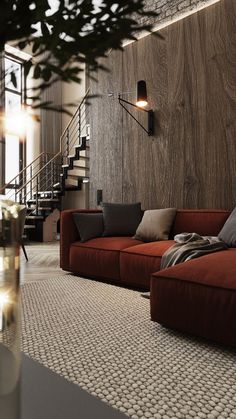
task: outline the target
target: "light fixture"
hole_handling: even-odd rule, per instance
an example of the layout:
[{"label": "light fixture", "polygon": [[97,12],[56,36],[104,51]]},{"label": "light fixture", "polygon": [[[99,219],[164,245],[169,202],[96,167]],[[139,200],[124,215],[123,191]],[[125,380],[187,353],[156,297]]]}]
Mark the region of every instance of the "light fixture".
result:
[{"label": "light fixture", "polygon": [[[119,93],[118,98],[119,102],[122,107],[138,124],[148,135],[148,136],[152,136],[154,133],[154,113],[152,109],[150,110],[143,109],[144,107],[148,105],[147,93],[146,82],[143,80],[141,80],[137,82],[137,97],[136,104],[130,102],[122,98],[122,93]],[[140,111],[146,112],[148,117],[147,125],[146,129],[129,110],[125,107],[123,103],[130,105],[134,107]]]},{"label": "light fixture", "polygon": [[148,102],[147,101],[147,95],[146,82],[143,80],[141,80],[137,82],[137,100],[136,105],[141,108],[147,106]]}]

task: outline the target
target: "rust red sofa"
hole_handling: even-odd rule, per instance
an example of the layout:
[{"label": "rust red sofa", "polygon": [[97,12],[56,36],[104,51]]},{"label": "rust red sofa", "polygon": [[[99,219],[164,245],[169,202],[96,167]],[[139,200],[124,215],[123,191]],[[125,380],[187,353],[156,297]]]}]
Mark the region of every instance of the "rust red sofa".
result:
[{"label": "rust red sofa", "polygon": [[[163,325],[204,337],[223,343],[236,346],[236,249],[226,250],[183,263],[167,269],[160,271],[161,257],[168,248],[174,244],[173,238],[175,234],[186,232],[195,232],[201,235],[218,235],[229,215],[229,211],[219,210],[178,210],[175,219],[170,236],[170,240],[150,243],[144,243],[129,237],[104,237],[93,239],[81,244],[73,218],[73,212],[87,212],[86,210],[64,210],[61,215],[61,244],[60,251],[61,268],[85,277],[106,280],[119,284],[147,289],[151,288],[151,318]],[[101,212],[98,210],[89,210],[88,212]]]}]

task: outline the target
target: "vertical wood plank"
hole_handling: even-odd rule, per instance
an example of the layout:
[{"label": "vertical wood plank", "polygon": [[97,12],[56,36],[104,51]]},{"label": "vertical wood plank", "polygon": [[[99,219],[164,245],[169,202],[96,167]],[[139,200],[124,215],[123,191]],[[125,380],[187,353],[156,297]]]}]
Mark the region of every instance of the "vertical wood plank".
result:
[{"label": "vertical wood plank", "polygon": [[[161,31],[164,41],[151,35],[125,47],[124,52],[112,52],[107,60],[102,61],[110,67],[110,73],[98,72],[98,84],[92,83],[92,93],[106,94],[109,90],[131,92],[123,97],[134,103],[136,82],[141,79],[146,80],[150,105],[155,111],[155,132],[153,137],[149,137],[119,105],[117,101],[106,97],[95,99],[92,108],[91,173],[91,205],[95,204],[96,189],[104,189],[104,200],[115,202],[128,202],[141,201],[143,208],[153,208],[174,206],[180,208],[234,208],[236,201],[236,26],[236,2],[232,0],[220,0],[222,1],[169,26]],[[129,109],[141,123],[146,124],[146,114],[129,107]]]},{"label": "vertical wood plank", "polygon": [[122,121],[118,101],[107,96],[110,91],[116,92],[121,90],[122,86],[122,55],[121,51],[112,51],[109,55],[107,59],[101,59],[100,64],[106,66],[108,73],[100,70],[94,76],[96,80],[90,79],[90,91],[91,95],[98,95],[98,97],[91,100],[90,110],[91,130],[90,153],[90,207],[97,207],[97,202],[96,193],[97,189],[103,189],[103,200],[111,202],[121,202],[122,197]]}]

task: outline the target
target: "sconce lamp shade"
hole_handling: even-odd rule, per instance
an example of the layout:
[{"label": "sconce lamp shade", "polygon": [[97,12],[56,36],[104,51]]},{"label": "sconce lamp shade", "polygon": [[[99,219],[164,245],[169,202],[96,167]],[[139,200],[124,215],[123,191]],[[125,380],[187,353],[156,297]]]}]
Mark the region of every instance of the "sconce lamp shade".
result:
[{"label": "sconce lamp shade", "polygon": [[136,105],[139,107],[144,107],[148,104],[147,97],[147,93],[146,82],[143,80],[141,80],[137,82],[137,100]]},{"label": "sconce lamp shade", "polygon": [[[151,109],[148,110],[143,108],[148,104],[146,82],[143,80],[141,80],[137,82],[137,99],[136,104],[133,103],[121,97],[123,93],[124,94],[127,93],[131,93],[133,92],[129,92],[119,93],[118,96],[119,103],[122,107],[136,122],[146,133],[150,136],[154,135],[154,111]],[[135,108],[140,111],[147,113],[148,119],[147,124],[147,128],[131,113],[129,109],[127,109],[126,104]]]}]

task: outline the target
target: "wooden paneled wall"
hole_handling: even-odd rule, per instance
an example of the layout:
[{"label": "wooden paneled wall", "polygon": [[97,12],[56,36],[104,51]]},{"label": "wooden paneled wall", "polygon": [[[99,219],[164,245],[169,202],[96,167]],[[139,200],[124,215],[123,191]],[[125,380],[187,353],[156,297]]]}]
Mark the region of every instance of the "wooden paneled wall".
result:
[{"label": "wooden paneled wall", "polygon": [[[116,202],[130,202],[141,201],[143,209],[174,206],[180,208],[233,208],[236,204],[236,15],[236,0],[222,0],[218,3],[161,30],[164,40],[151,35],[125,47],[123,52],[112,51],[102,62],[111,72],[98,71],[95,76],[97,80],[90,80],[91,92],[102,96],[91,101],[91,170],[90,207],[96,207],[96,189],[103,189],[103,201]],[[135,91],[136,80],[146,79],[150,104],[155,113],[155,135],[149,138],[120,106],[117,99],[108,98],[108,91],[118,92]],[[145,123],[145,115],[134,110],[135,115]],[[135,101],[135,95],[131,93],[125,97],[131,101]]]}]

